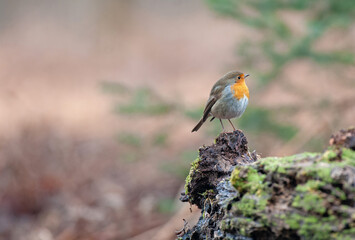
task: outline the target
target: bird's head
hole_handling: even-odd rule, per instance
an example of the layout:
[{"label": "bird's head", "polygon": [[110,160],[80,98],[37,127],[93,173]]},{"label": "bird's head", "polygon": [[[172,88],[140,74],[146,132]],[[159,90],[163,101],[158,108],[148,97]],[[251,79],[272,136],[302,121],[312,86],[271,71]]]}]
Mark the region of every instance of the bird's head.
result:
[{"label": "bird's head", "polygon": [[232,71],[230,72],[229,72],[225,75],[224,76],[222,79],[228,79],[229,84],[240,83],[244,82],[246,77],[250,76],[248,75],[250,74],[246,74],[238,71]]},{"label": "bird's head", "polygon": [[236,83],[240,83],[245,81],[245,78],[249,76],[249,74],[239,73],[240,74],[236,75],[235,80]]}]

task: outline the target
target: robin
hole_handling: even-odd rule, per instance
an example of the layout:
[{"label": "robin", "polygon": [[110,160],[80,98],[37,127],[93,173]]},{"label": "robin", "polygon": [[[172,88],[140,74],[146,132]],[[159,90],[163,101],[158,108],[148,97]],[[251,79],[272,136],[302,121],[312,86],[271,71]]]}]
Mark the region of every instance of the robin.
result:
[{"label": "robin", "polygon": [[244,79],[250,75],[246,74],[236,71],[231,71],[226,74],[220,79],[215,83],[211,90],[210,95],[203,113],[203,116],[196,126],[193,128],[192,132],[198,131],[202,124],[206,121],[208,117],[212,117],[211,121],[217,118],[219,119],[223,129],[224,130],[222,119],[228,119],[235,132],[235,128],[230,119],[240,117],[244,112],[248,104],[249,96],[249,91]]}]

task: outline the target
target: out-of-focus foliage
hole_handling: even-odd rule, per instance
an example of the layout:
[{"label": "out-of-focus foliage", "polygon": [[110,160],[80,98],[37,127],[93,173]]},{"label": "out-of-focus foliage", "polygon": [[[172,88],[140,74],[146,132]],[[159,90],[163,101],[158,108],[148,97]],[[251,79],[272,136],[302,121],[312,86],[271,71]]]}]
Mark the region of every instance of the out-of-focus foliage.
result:
[{"label": "out-of-focus foliage", "polygon": [[[298,58],[308,58],[320,63],[329,63],[354,64],[354,55],[346,50],[325,52],[313,50],[315,42],[329,29],[333,27],[347,28],[355,18],[355,1],[347,0],[315,0],[311,1],[307,0],[246,0],[206,0],[210,7],[222,15],[234,18],[238,21],[251,27],[256,29],[263,34],[263,38],[259,41],[247,41],[239,47],[239,54],[243,55],[243,60],[247,66],[252,64],[257,59],[271,63],[270,69],[263,73],[258,73],[261,83],[266,83],[278,75],[285,64],[291,60]],[[289,25],[280,16],[280,11],[303,11],[308,13],[306,19],[306,32],[301,35],[293,33]],[[286,49],[280,49],[279,45],[287,45]]]},{"label": "out-of-focus foliage", "polygon": [[194,150],[187,150],[185,151],[180,153],[179,160],[172,163],[162,163],[160,166],[160,170],[169,174],[172,176],[175,176],[182,179],[185,179],[187,174],[188,174],[191,161],[191,159],[196,159],[198,155],[198,153]]},{"label": "out-of-focus foliage", "polygon": [[248,111],[243,115],[243,117],[238,120],[238,124],[242,129],[253,132],[259,134],[262,132],[270,133],[274,134],[278,137],[283,140],[289,140],[294,137],[297,132],[297,128],[293,126],[280,123],[275,120],[271,111],[265,109],[253,107],[249,107]]},{"label": "out-of-focus foliage", "polygon": [[204,108],[205,107],[201,106],[193,109],[188,109],[185,111],[185,115],[190,118],[194,120],[199,120],[201,118],[201,114],[204,110]]},{"label": "out-of-focus foliage", "polygon": [[173,198],[163,198],[159,200],[157,204],[158,211],[161,213],[167,214],[171,214],[174,213],[176,206],[175,199]]},{"label": "out-of-focus foliage", "polygon": [[136,147],[140,147],[142,145],[142,141],[140,137],[137,135],[132,133],[126,132],[118,134],[117,139],[119,142],[130,146]]},{"label": "out-of-focus foliage", "polygon": [[137,90],[132,97],[130,103],[129,103],[125,105],[118,105],[116,110],[120,113],[127,114],[137,114],[158,115],[165,114],[171,111],[173,107],[168,104],[164,103],[159,99],[153,93],[150,89],[143,88]]},{"label": "out-of-focus foliage", "polygon": [[116,94],[122,94],[130,91],[129,90],[126,86],[125,86],[122,84],[117,82],[107,81],[103,81],[101,84],[102,89],[105,93]]}]

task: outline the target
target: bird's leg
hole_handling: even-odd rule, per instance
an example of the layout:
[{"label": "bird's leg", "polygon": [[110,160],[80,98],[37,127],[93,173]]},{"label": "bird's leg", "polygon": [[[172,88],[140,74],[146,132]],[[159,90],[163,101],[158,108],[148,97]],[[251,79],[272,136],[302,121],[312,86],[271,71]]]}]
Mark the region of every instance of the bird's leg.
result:
[{"label": "bird's leg", "polygon": [[224,133],[224,128],[223,123],[221,119],[219,119],[222,126],[223,131]]},{"label": "bird's leg", "polygon": [[236,130],[234,126],[230,120],[229,118],[228,120],[232,126],[234,130],[235,132]]}]

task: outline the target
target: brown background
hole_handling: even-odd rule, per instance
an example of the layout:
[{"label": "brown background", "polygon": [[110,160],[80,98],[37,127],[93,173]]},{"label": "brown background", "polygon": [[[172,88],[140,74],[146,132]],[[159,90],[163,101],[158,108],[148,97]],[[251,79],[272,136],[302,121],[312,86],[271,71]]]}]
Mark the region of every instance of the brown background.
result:
[{"label": "brown background", "polygon": [[[330,134],[338,129],[354,124],[355,111],[354,96],[355,85],[354,81],[355,67],[338,65],[327,67],[321,66],[307,59],[298,59],[287,64],[278,77],[267,85],[259,87],[252,68],[242,68],[243,56],[236,54],[236,46],[246,39],[254,40],[262,37],[257,30],[248,28],[234,20],[218,16],[201,1],[108,1],[80,0],[76,1],[19,1],[2,1],[0,5],[0,186],[0,238],[6,239],[144,239],[148,236],[165,238],[184,225],[182,219],[191,217],[187,206],[181,205],[177,200],[191,161],[197,156],[197,148],[203,144],[211,144],[219,126],[208,122],[198,133],[189,133],[197,121],[187,116],[186,112],[203,107],[211,87],[217,79],[229,70],[237,69],[251,74],[248,83],[251,93],[251,105],[269,109],[286,109],[285,113],[277,114],[277,121],[298,127],[297,135],[287,142],[267,133],[246,133],[251,147],[265,156],[291,154],[306,150],[322,150]],[[141,113],[132,114],[114,113],[114,109],[129,105],[141,89],[146,89],[155,102],[168,104],[169,110],[161,114]],[[327,31],[316,45],[317,49],[333,50],[346,48],[350,53],[355,51],[355,28],[353,24],[347,31],[335,29]],[[302,34],[305,13],[283,12],[279,16],[290,24],[293,30]],[[114,92],[105,88],[105,83],[117,84]],[[263,64],[257,64],[256,68],[264,68]],[[171,218],[170,224],[163,225]]]}]

